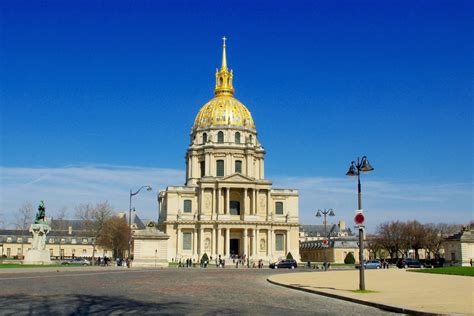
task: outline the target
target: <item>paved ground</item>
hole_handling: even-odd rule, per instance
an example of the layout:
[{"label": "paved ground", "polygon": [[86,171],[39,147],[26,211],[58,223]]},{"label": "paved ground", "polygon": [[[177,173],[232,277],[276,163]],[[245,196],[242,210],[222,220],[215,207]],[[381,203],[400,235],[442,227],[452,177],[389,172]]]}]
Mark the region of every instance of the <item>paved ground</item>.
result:
[{"label": "paved ground", "polygon": [[297,273],[271,276],[270,279],[275,282],[302,288],[366,301],[407,308],[412,310],[435,313],[456,314],[474,314],[473,304],[474,300],[474,277],[430,274],[411,272],[401,269],[375,270],[366,270],[366,289],[376,291],[378,293],[361,294],[351,292],[359,288],[359,271],[354,269],[347,271],[331,271],[323,273]]},{"label": "paved ground", "polygon": [[[64,270],[60,269],[46,270],[42,268],[30,272],[25,269],[18,273],[8,272],[4,270],[0,272],[0,315],[35,314],[49,315],[116,314],[187,314],[212,315],[216,314],[309,315],[321,314],[328,315],[386,315],[391,314],[374,308],[290,289],[270,284],[265,280],[272,275],[286,273],[296,275],[298,272],[263,269],[186,269],[136,270],[101,268],[85,268]],[[323,273],[313,271],[314,275]]]}]

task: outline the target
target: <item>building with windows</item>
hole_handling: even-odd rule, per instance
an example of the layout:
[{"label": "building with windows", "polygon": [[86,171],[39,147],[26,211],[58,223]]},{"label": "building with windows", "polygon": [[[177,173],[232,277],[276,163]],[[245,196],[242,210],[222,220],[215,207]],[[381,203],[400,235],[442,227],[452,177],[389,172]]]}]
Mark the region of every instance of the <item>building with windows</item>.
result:
[{"label": "building with windows", "polygon": [[[84,229],[84,223],[80,220],[56,220],[52,219],[50,223],[52,229],[47,236],[46,243],[46,249],[50,251],[51,260],[78,257],[83,257],[88,258],[92,257],[94,237]],[[0,254],[3,259],[23,259],[24,255],[31,249],[32,235],[28,230],[12,229],[0,229]],[[112,251],[96,247],[96,257],[103,256],[112,257]]]},{"label": "building with windows", "polygon": [[186,177],[184,186],[170,186],[159,193],[159,228],[169,236],[167,249],[169,261],[188,258],[199,259],[205,252],[208,256],[225,258],[244,255],[252,260],[273,261],[290,253],[299,260],[299,230],[298,191],[291,189],[272,189],[272,182],[264,178],[264,163],[265,151],[257,136],[256,127],[250,112],[241,102],[234,97],[233,73],[227,66],[225,38],[224,40],[221,70],[216,70],[216,83],[213,98],[201,108],[196,117],[190,133],[190,144],[186,153]]}]

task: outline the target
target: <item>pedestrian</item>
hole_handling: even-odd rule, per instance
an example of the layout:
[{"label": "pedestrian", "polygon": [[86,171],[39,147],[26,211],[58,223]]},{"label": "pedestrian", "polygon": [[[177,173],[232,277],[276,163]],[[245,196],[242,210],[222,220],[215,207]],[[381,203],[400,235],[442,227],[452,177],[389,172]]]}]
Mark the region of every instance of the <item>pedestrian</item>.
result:
[{"label": "pedestrian", "polygon": [[470,261],[470,265],[472,268],[473,264],[473,260],[471,257]]}]

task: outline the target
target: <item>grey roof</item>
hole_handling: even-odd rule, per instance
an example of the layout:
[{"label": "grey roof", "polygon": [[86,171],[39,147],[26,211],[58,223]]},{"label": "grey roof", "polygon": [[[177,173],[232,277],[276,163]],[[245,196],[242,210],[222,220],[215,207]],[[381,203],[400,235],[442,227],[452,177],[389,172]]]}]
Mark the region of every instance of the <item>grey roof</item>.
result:
[{"label": "grey roof", "polygon": [[[318,224],[316,225],[300,225],[300,232],[305,232],[308,236],[313,237],[320,236],[324,236],[325,228],[323,224]],[[328,224],[326,228],[326,230],[327,234],[331,233],[331,235],[341,232],[339,226],[336,224]],[[351,229],[347,228],[342,232],[347,232],[351,235]]]},{"label": "grey roof", "polygon": [[77,219],[51,219],[50,225],[53,231],[54,230],[59,229],[66,230],[69,228],[67,227],[72,227],[72,230],[84,230],[85,228],[85,221]]},{"label": "grey roof", "polygon": [[344,238],[330,239],[328,244],[329,246],[325,245],[323,240],[310,241],[306,241],[300,242],[300,249],[308,249],[331,248],[356,248],[358,247],[357,242],[358,241],[356,237],[346,237],[348,238]]},{"label": "grey roof", "polygon": [[[136,225],[137,229],[145,229],[146,225],[144,223],[139,217],[136,212],[132,212],[131,217],[131,223],[132,225]],[[128,218],[126,215],[126,219],[128,222]]]}]

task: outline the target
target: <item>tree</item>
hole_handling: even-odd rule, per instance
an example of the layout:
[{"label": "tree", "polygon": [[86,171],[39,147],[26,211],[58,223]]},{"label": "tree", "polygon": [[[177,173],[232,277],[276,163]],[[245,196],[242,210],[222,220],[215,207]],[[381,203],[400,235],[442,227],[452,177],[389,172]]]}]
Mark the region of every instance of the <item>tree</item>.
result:
[{"label": "tree", "polygon": [[414,221],[410,221],[403,223],[402,228],[402,236],[404,247],[405,256],[408,257],[408,253],[410,249],[413,249],[415,253],[415,258],[419,260],[419,255],[418,250],[425,248],[426,240],[426,236],[425,227],[417,221],[415,219]]},{"label": "tree", "polygon": [[100,202],[95,205],[89,204],[80,204],[76,209],[76,217],[84,221],[84,227],[88,234],[93,237],[92,244],[93,248],[92,259],[92,264],[95,265],[94,261],[96,249],[96,245],[97,241],[101,236],[104,230],[104,227],[108,219],[110,219],[112,215],[112,208],[106,200],[105,202]]},{"label": "tree", "polygon": [[376,232],[378,236],[381,247],[389,252],[391,259],[398,258],[400,250],[404,247],[403,230],[403,224],[399,221],[393,221],[391,222],[381,223],[377,228]]},{"label": "tree", "polygon": [[355,264],[355,260],[354,256],[352,252],[349,252],[346,256],[344,260],[344,263],[347,264]]},{"label": "tree", "polygon": [[380,257],[380,253],[383,248],[383,247],[378,236],[370,236],[368,239],[367,245],[367,249],[374,254],[374,258],[376,258]]},{"label": "tree", "polygon": [[293,260],[293,256],[292,256],[291,252],[288,252],[286,259]]},{"label": "tree", "polygon": [[33,223],[35,210],[31,203],[24,203],[18,210],[15,216],[15,225],[17,229],[21,231],[22,239],[21,243],[22,257],[24,253],[24,245],[25,241],[28,237],[29,226]]},{"label": "tree", "polygon": [[105,221],[102,232],[101,233],[97,240],[97,245],[107,249],[112,249],[114,258],[124,257],[124,253],[128,248],[128,244],[131,232],[130,228],[127,223],[125,217],[112,216]]}]

